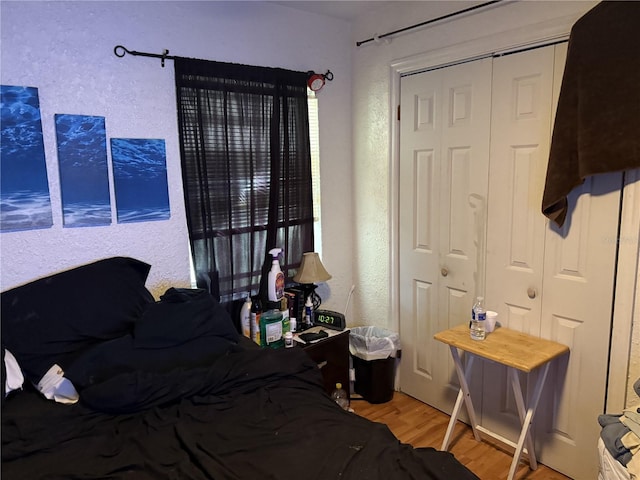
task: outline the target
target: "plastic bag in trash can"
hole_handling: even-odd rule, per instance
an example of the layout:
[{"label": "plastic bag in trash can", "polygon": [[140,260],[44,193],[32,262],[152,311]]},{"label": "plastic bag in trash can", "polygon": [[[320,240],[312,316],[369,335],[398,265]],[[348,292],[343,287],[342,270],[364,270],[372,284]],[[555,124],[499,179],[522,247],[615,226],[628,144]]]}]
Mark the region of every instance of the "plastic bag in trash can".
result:
[{"label": "plastic bag in trash can", "polygon": [[379,327],[371,326],[366,327],[355,327],[350,329],[349,342],[350,353],[359,358],[368,361],[381,359],[385,359],[389,357],[395,357],[397,351],[400,350],[400,341],[397,333]]}]

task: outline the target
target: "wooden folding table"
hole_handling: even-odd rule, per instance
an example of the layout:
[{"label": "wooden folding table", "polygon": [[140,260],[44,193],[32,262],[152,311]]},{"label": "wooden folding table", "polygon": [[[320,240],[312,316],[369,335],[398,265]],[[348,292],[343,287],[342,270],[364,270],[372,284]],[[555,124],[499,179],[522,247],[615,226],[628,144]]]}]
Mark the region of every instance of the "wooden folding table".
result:
[{"label": "wooden folding table", "polygon": [[[502,327],[497,328],[482,341],[470,339],[468,323],[435,334],[434,339],[449,345],[460,384],[460,388],[441,449],[447,450],[463,401],[466,406],[474,436],[477,441],[481,440],[479,432],[494,438],[515,448],[514,456],[507,479],[513,480],[518,464],[524,450],[528,455],[530,467],[533,471],[538,467],[530,428],[551,362],[554,358],[569,352],[569,347],[556,342],[536,337]],[[475,356],[506,366],[512,387],[522,427],[517,444],[485,428],[478,424],[468,384]],[[542,367],[528,405],[525,404],[517,371],[528,373]],[[459,350],[470,353],[465,370],[460,357]]]}]

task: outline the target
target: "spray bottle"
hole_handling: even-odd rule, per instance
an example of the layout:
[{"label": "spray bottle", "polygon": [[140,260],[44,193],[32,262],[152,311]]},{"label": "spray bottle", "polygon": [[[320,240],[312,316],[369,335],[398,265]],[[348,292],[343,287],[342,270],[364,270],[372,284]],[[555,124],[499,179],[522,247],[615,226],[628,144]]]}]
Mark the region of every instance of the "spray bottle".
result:
[{"label": "spray bottle", "polygon": [[283,249],[278,248],[274,248],[269,251],[269,253],[272,257],[272,266],[268,276],[268,299],[272,302],[280,302],[284,294],[285,281],[284,276],[281,270],[278,258]]},{"label": "spray bottle", "polygon": [[314,317],[313,304],[311,298],[311,296],[308,296],[306,300],[305,307],[305,326],[306,328],[310,328],[314,326]]}]

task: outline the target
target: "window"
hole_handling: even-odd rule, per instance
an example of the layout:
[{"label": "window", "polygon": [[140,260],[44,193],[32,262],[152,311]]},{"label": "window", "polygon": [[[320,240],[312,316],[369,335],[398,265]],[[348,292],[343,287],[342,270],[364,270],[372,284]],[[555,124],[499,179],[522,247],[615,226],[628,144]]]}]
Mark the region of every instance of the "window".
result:
[{"label": "window", "polygon": [[308,105],[309,127],[312,180],[312,192],[314,219],[314,236],[315,250],[322,258],[321,205],[320,170],[319,133],[318,108],[318,100],[315,93],[308,88]]},{"label": "window", "polygon": [[281,267],[286,277],[290,278],[299,264],[303,252],[314,250],[314,232],[313,197],[306,73],[275,69],[180,58],[175,61],[179,127],[185,201],[192,258],[198,286],[207,288],[223,302],[243,297],[248,292],[258,292],[264,271],[271,266],[267,251],[276,246],[284,249]]}]

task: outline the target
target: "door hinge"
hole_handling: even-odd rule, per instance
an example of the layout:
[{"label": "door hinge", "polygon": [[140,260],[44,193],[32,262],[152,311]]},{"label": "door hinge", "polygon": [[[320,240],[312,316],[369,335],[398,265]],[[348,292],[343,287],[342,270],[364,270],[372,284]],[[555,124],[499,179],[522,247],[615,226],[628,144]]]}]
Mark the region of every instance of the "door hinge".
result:
[{"label": "door hinge", "polygon": [[400,121],[400,105],[398,105],[397,108],[397,120]]}]

